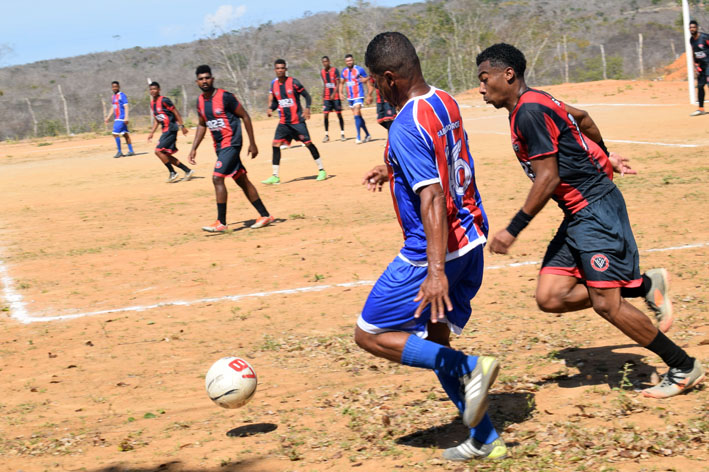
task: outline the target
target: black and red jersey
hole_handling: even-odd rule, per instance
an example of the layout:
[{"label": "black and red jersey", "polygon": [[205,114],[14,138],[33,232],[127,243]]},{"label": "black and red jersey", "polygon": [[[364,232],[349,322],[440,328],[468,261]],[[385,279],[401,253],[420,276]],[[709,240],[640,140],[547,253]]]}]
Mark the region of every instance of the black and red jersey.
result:
[{"label": "black and red jersey", "polygon": [[282,84],[277,78],[272,81],[270,92],[272,100],[271,105],[272,110],[278,109],[280,117],[280,124],[296,124],[304,122],[300,100],[301,94],[306,100],[306,107],[310,108],[312,99],[307,91],[304,87],[298,80],[288,76]]},{"label": "black and red jersey", "polygon": [[376,83],[373,77],[370,77],[370,81],[372,85],[372,86],[375,90],[376,96],[376,103],[387,103],[381,96],[381,95],[376,85]]},{"label": "black and red jersey", "polygon": [[698,37],[695,39],[690,36],[690,44],[692,48],[694,56],[694,62],[698,64],[704,71],[709,63],[709,35],[703,32],[698,34]]},{"label": "black and red jersey", "polygon": [[323,82],[323,100],[336,100],[340,99],[338,86],[338,82],[340,75],[338,69],[333,67],[328,68],[330,69],[321,69],[321,78]]},{"label": "black and red jersey", "polygon": [[564,105],[549,94],[538,90],[529,89],[522,94],[516,107],[509,116],[510,122],[513,148],[523,168],[531,179],[535,178],[530,161],[534,159],[556,154],[560,182],[552,197],[567,215],[576,213],[590,203],[602,197],[615,188],[612,178],[612,167],[606,155],[597,144],[582,134],[573,116],[566,111]]},{"label": "black and red jersey", "polygon": [[155,119],[162,124],[162,132],[173,131],[178,131],[178,125],[176,121],[174,113],[175,108],[169,97],[160,96],[153,100],[152,99],[150,105]]},{"label": "black and red jersey", "polygon": [[238,147],[242,145],[241,119],[235,114],[241,105],[234,95],[222,89],[215,89],[211,97],[206,99],[202,93],[197,100],[197,111],[199,115],[205,122],[213,137],[215,149],[218,151],[224,148],[231,147]]}]

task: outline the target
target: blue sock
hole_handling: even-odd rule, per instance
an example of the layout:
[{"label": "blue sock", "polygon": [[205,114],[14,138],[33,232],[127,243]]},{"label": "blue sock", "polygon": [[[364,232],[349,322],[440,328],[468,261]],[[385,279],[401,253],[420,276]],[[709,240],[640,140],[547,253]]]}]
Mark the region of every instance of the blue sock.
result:
[{"label": "blue sock", "polygon": [[[444,390],[450,399],[462,414],[464,407],[463,400],[460,389],[460,382],[458,378],[445,375],[439,372],[435,372]],[[497,432],[494,427],[487,412],[480,423],[474,427],[470,428],[470,437],[473,437],[484,444],[489,444],[499,437]]]},{"label": "blue sock", "polygon": [[357,137],[358,141],[360,138],[360,132],[362,120],[361,116],[357,115],[355,115],[355,122]]},{"label": "blue sock", "polygon": [[122,152],[121,147],[121,143],[120,136],[116,136],[115,139],[118,151],[120,153]]},{"label": "blue sock", "polygon": [[132,143],[128,143],[127,145],[128,145],[129,152],[131,152],[132,154],[133,150]]},{"label": "blue sock", "polygon": [[361,127],[364,131],[366,136],[368,136],[370,135],[367,129],[364,119],[361,117],[360,116],[361,125],[360,125]]},{"label": "blue sock", "polygon": [[475,368],[477,361],[477,356],[468,356],[463,353],[430,341],[422,339],[414,335],[409,335],[402,354],[402,364],[417,367],[430,369],[456,379],[471,372]]}]

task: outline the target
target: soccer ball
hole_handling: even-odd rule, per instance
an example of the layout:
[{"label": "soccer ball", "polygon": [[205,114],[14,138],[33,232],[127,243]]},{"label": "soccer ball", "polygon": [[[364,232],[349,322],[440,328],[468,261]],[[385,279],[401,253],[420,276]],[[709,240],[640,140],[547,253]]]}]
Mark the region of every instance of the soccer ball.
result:
[{"label": "soccer ball", "polygon": [[238,408],[248,403],[255,393],[257,386],[257,379],[255,371],[251,365],[244,359],[237,357],[225,357],[216,361],[210,368],[206,375],[205,384],[209,398],[218,405],[224,408]]}]

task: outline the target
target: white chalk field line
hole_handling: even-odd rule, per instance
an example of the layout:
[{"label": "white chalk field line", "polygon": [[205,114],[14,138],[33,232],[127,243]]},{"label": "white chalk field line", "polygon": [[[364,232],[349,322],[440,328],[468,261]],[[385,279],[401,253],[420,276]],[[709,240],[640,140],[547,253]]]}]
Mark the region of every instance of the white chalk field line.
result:
[{"label": "white chalk field line", "polygon": [[[10,314],[12,318],[23,324],[69,320],[100,315],[127,312],[141,312],[164,307],[175,306],[188,306],[225,301],[236,301],[247,298],[253,298],[313,292],[318,292],[333,288],[346,287],[373,286],[376,281],[366,280],[324,285],[242,294],[186,300],[178,300],[162,302],[146,305],[138,305],[86,312],[45,317],[39,316],[32,316],[28,311],[21,295],[14,289],[14,281],[7,271],[7,267],[3,260],[0,260],[0,279],[3,285],[3,297],[9,305]],[[709,242],[699,242],[683,245],[649,249],[641,251],[646,253],[674,251],[707,247]],[[534,260],[487,266],[484,270],[496,270],[540,264],[540,260]]]}]

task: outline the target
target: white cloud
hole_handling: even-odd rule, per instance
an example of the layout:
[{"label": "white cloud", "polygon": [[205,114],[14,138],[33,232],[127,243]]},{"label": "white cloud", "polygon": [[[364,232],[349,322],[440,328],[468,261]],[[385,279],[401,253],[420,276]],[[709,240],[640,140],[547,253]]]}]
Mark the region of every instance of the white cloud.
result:
[{"label": "white cloud", "polygon": [[231,23],[244,15],[246,11],[246,5],[240,5],[235,7],[231,5],[221,5],[214,14],[209,14],[205,15],[203,27],[207,31],[222,30],[227,30]]}]

